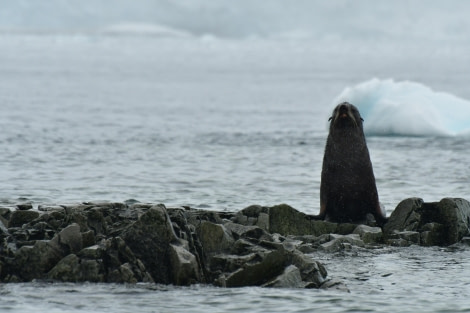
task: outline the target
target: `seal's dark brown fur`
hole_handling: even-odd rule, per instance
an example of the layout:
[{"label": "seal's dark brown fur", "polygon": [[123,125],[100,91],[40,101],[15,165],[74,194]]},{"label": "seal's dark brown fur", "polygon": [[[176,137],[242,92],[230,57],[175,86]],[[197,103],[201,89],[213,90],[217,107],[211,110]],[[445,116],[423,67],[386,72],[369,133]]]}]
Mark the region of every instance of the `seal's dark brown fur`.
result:
[{"label": "seal's dark brown fur", "polygon": [[334,222],[349,222],[356,223],[365,221],[368,213],[372,213],[380,226],[387,220],[380,207],[374,174],[363,130],[363,121],[357,108],[352,104],[345,102],[338,105],[334,110],[330,120],[330,127],[325,149],[321,178],[320,197],[320,214],[315,217]]}]

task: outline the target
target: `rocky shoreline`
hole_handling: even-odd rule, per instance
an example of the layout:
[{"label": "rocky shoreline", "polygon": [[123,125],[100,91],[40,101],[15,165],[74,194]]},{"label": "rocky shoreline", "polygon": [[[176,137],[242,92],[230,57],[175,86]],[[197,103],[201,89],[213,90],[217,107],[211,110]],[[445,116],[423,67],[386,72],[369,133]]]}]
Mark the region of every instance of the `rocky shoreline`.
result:
[{"label": "rocky shoreline", "polygon": [[225,287],[255,286],[301,288],[334,288],[338,283],[328,278],[326,268],[314,258],[316,251],[335,252],[355,246],[367,248],[416,245],[429,246],[448,246],[464,241],[468,243],[470,234],[470,204],[466,199],[445,198],[438,202],[425,202],[419,198],[410,198],[402,201],[393,212],[383,228],[377,227],[373,218],[368,220],[367,225],[339,224],[315,220],[309,216],[285,204],[269,207],[253,205],[237,212],[215,212],[184,207],[168,208],[161,204],[127,203],[85,203],[70,205],[40,205],[36,211],[30,204],[20,204],[14,208],[0,207],[0,282],[26,282],[36,280],[71,282],[98,282],[131,283],[143,282],[180,285],[209,284]]}]

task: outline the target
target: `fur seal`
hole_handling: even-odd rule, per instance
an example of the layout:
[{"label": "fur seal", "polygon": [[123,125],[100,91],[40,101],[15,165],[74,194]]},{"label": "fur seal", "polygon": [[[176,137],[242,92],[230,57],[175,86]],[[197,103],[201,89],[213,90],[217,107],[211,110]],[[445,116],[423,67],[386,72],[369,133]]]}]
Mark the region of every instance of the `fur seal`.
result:
[{"label": "fur seal", "polygon": [[321,176],[320,199],[320,214],[313,218],[318,219],[324,219],[328,221],[343,223],[347,222],[358,223],[366,221],[368,212],[374,216],[378,225],[383,225],[387,220],[379,202],[375,179],[363,129],[363,121],[357,108],[348,102],[338,104],[330,117],[329,133],[326,143]]}]

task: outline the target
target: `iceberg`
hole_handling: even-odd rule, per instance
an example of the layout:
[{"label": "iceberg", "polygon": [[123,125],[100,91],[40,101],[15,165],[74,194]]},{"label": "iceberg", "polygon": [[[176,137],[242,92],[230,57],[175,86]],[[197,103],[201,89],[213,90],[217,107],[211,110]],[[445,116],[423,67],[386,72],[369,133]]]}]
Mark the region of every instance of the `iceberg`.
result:
[{"label": "iceberg", "polygon": [[470,135],[470,101],[458,97],[449,93],[435,91],[423,84],[417,82],[407,81],[396,82],[392,79],[382,80],[375,78],[344,89],[333,101],[334,106],[341,102],[347,101],[357,106],[364,120],[364,130],[367,135],[384,136],[445,136]]}]

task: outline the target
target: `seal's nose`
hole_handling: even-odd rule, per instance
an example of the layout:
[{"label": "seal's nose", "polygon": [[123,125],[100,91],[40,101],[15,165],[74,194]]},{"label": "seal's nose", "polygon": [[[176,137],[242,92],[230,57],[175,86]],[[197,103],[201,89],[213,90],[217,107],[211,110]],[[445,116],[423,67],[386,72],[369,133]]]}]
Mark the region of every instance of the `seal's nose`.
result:
[{"label": "seal's nose", "polygon": [[348,109],[348,104],[346,103],[342,103],[344,104],[341,104],[339,108],[339,112],[343,113],[348,111],[349,107]]}]

